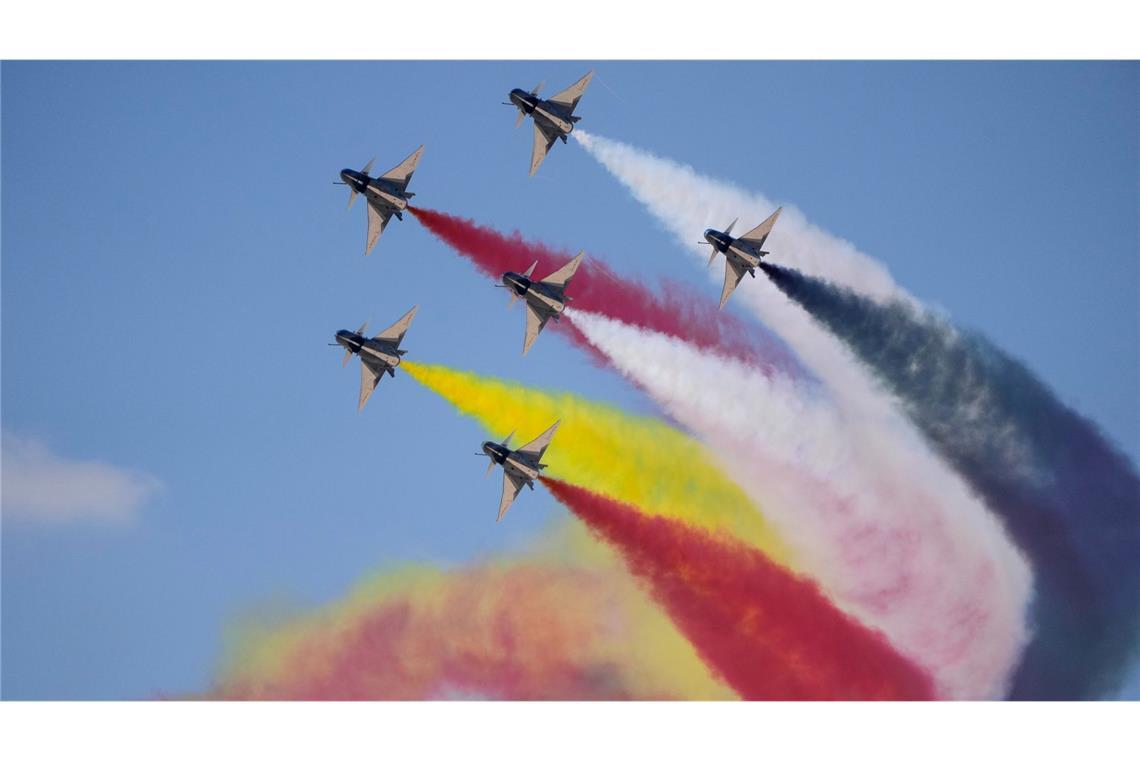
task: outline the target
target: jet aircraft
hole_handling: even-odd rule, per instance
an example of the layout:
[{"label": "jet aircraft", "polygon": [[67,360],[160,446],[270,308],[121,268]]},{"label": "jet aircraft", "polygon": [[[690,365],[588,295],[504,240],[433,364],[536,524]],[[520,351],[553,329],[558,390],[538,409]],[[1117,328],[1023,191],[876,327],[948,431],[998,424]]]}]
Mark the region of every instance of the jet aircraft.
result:
[{"label": "jet aircraft", "polygon": [[346,353],[342,363],[343,368],[354,353],[361,358],[361,382],[358,411],[362,409],[385,372],[394,377],[395,371],[406,351],[398,348],[419,306],[414,306],[403,317],[390,327],[371,338],[364,337],[367,327],[367,322],[360,326],[357,331],[339,330],[335,335],[336,343],[345,348]]},{"label": "jet aircraft", "polygon": [[550,317],[559,320],[565,308],[565,301],[570,300],[565,294],[565,289],[578,268],[584,256],[584,252],[580,252],[571,261],[542,280],[537,281],[530,279],[538,262],[533,263],[523,274],[508,272],[502,276],[503,285],[496,286],[508,288],[511,293],[508,309],[518,298],[522,298],[526,307],[526,329],[524,338],[523,355],[527,354],[536,338]]},{"label": "jet aircraft", "polygon": [[516,88],[509,93],[510,102],[503,104],[515,106],[520,111],[515,126],[518,127],[526,116],[531,116],[534,122],[534,138],[529,175],[533,176],[557,138],[567,143],[567,138],[580,118],[572,114],[593,75],[592,70],[571,86],[547,100],[538,97],[542,82],[529,92]]},{"label": "jet aircraft", "polygon": [[490,461],[484,477],[488,476],[496,464],[502,466],[504,471],[503,487],[497,520],[501,520],[524,485],[534,489],[534,481],[546,466],[539,462],[550,444],[553,436],[560,423],[556,421],[552,426],[533,440],[515,450],[509,448],[513,432],[500,443],[489,441],[482,442],[482,451],[475,454],[489,457]]},{"label": "jet aircraft", "polygon": [[378,177],[370,177],[369,172],[375,159],[370,160],[361,171],[345,169],[340,172],[341,182],[337,183],[347,185],[351,191],[347,208],[351,208],[358,194],[365,194],[367,201],[368,224],[365,256],[369,255],[392,215],[402,220],[409,199],[416,195],[406,190],[425,147],[421,146],[393,169]]},{"label": "jet aircraft", "polygon": [[720,302],[721,309],[746,272],[755,278],[755,268],[759,265],[761,258],[770,252],[761,250],[782,209],[782,206],[755,228],[737,238],[731,237],[731,231],[738,220],[734,220],[724,232],[709,228],[704,233],[705,240],[698,243],[712,246],[713,250],[709,260],[710,267],[719,252],[726,257],[725,277]]}]

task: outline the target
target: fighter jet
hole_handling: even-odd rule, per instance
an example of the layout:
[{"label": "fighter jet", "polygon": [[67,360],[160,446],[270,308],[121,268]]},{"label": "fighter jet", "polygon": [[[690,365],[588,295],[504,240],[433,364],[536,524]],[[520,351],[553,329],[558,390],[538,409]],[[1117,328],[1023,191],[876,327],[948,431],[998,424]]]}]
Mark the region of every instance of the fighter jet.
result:
[{"label": "fighter jet", "polygon": [[501,465],[504,471],[503,487],[497,520],[501,521],[524,484],[534,490],[534,480],[547,465],[539,463],[561,421],[556,421],[552,426],[533,440],[515,450],[509,448],[513,432],[499,444],[488,440],[482,443],[482,451],[475,454],[489,457],[490,461],[484,477],[488,476],[496,464]]},{"label": "fighter jet", "polygon": [[370,160],[361,171],[345,169],[340,172],[341,182],[334,184],[344,184],[350,188],[350,199],[347,208],[351,208],[358,194],[363,193],[367,199],[368,226],[365,255],[369,255],[392,215],[402,220],[402,212],[407,208],[408,202],[415,194],[406,191],[424,149],[422,145],[393,169],[378,177],[370,177],[369,172],[375,159]]},{"label": "fighter jet", "polygon": [[372,338],[363,337],[367,327],[367,322],[360,326],[357,331],[340,330],[335,334],[336,343],[345,348],[346,352],[341,366],[346,366],[353,353],[361,358],[361,384],[358,411],[362,409],[385,372],[394,377],[395,371],[406,351],[399,348],[400,344],[410,325],[419,306],[414,306],[392,326],[382,331]]},{"label": "fighter jet", "polygon": [[507,272],[502,277],[503,284],[495,287],[505,287],[511,291],[509,309],[518,298],[522,298],[526,307],[526,330],[524,338],[523,355],[527,354],[536,338],[550,317],[559,320],[565,308],[565,301],[570,300],[565,294],[565,289],[578,268],[584,256],[584,252],[580,252],[571,261],[542,280],[534,281],[531,277],[537,265],[537,261],[522,274]]},{"label": "fighter jet", "polygon": [[734,220],[724,232],[710,228],[705,230],[704,239],[699,244],[712,246],[713,250],[709,260],[710,267],[718,253],[725,255],[726,259],[725,278],[720,303],[721,309],[746,272],[755,278],[755,270],[763,256],[768,255],[768,251],[761,250],[781,211],[782,206],[758,226],[737,238],[731,237],[731,231],[738,220]]},{"label": "fighter jet", "polygon": [[513,105],[519,109],[519,114],[515,124],[517,128],[526,116],[531,116],[534,122],[534,141],[529,175],[533,176],[555,140],[560,139],[565,143],[579,117],[573,115],[574,110],[593,76],[592,70],[571,86],[546,101],[538,97],[542,82],[528,93],[520,88],[513,89],[509,94],[510,102],[504,105]]}]

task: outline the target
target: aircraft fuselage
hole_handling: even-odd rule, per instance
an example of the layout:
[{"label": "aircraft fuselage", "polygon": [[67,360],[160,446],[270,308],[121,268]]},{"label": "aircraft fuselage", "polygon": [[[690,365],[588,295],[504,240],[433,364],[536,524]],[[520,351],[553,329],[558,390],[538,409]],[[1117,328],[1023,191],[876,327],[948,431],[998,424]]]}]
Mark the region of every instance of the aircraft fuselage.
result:
[{"label": "aircraft fuselage", "polygon": [[378,201],[398,212],[405,210],[408,204],[408,198],[412,196],[402,191],[396,186],[380,178],[373,178],[362,172],[350,169],[343,169],[340,174],[342,181],[356,192],[365,194],[372,201]]},{"label": "aircraft fuselage", "polygon": [[372,340],[352,331],[346,330],[339,330],[335,335],[336,342],[349,351],[360,356],[374,365],[383,364],[393,369],[401,363],[400,353],[404,353],[398,349],[393,352],[390,347],[382,343]]},{"label": "aircraft fuselage", "polygon": [[573,120],[565,118],[557,112],[561,109],[547,101],[543,100],[519,88],[515,88],[509,95],[510,101],[525,114],[537,120],[541,120],[547,125],[555,128],[561,135],[563,139],[573,131]]},{"label": "aircraft fuselage", "polygon": [[710,228],[705,230],[704,235],[706,242],[715,247],[720,252],[726,252],[735,239],[721,231]]},{"label": "aircraft fuselage", "polygon": [[501,444],[486,440],[482,445],[482,451],[496,463],[512,473],[526,479],[528,485],[533,489],[533,480],[540,475],[540,471],[514,455],[513,451]]},{"label": "aircraft fuselage", "polygon": [[704,235],[705,240],[717,251],[732,259],[738,264],[746,268],[750,271],[759,265],[763,252],[753,251],[750,246],[747,250],[741,244],[739,238],[735,238],[721,231],[710,228],[705,230]]},{"label": "aircraft fuselage", "polygon": [[508,272],[503,275],[502,280],[505,286],[510,289],[519,297],[527,300],[530,304],[539,309],[551,312],[555,319],[559,319],[565,307],[563,299],[547,289],[542,282],[537,282],[524,275],[513,272]]},{"label": "aircraft fuselage", "polygon": [[485,441],[482,445],[482,451],[497,464],[502,465],[510,454],[510,450],[501,444],[490,441]]}]

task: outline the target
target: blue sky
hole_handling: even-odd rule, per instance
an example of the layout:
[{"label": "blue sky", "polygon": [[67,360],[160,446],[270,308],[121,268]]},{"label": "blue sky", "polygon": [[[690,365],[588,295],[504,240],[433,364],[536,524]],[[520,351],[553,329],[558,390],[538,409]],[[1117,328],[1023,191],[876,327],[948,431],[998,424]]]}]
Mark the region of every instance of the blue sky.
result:
[{"label": "blue sky", "polygon": [[510,88],[545,80],[550,94],[594,67],[598,73],[580,108],[584,126],[799,206],[812,221],[886,263],[900,284],[1023,359],[1068,402],[1098,422],[1135,462],[1140,456],[1140,298],[1138,70],[1135,64],[1028,64],[484,62],[473,63],[3,63],[2,246],[3,429],[67,459],[102,461],[160,482],[124,519],[39,521],[3,516],[3,695],[8,698],[138,698],[204,688],[212,677],[227,621],[266,602],[308,606],[335,599],[363,575],[404,559],[456,562],[518,546],[562,514],[542,490],[529,493],[502,524],[493,522],[499,487],[472,455],[482,438],[478,427],[402,374],[383,383],[362,413],[355,413],[359,372],[326,344],[339,327],[386,326],[417,302],[421,308],[406,341],[409,357],[571,390],[652,414],[638,392],[551,334],[521,359],[522,312],[505,310],[505,296],[411,220],[393,221],[371,257],[364,258],[365,211],[332,182],[343,167],[391,167],[422,142],[427,148],[412,185],[419,203],[607,258],[621,272],[674,277],[718,293],[635,201],[575,144],[555,146],[535,178],[527,179],[531,136],[500,103]]}]

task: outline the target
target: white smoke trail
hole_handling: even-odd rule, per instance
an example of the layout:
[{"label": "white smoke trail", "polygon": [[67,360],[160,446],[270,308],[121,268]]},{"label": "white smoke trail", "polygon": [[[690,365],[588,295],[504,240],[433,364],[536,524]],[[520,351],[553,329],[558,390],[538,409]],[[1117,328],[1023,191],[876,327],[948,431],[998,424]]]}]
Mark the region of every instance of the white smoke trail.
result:
[{"label": "white smoke trail", "polygon": [[[762,221],[776,206],[767,198],[701,175],[691,168],[606,138],[576,130],[572,133],[583,147],[630,190],[681,245],[703,263],[708,255],[697,244],[708,225],[722,228],[739,216],[742,230]],[[840,408],[856,408],[864,418],[879,420],[884,428],[903,428],[908,426],[850,352],[763,276],[741,283],[731,298],[750,309],[794,349],[803,363],[830,387]],[[881,265],[858,251],[849,243],[835,238],[811,224],[795,209],[786,206],[766,245],[779,263],[844,284],[877,301],[910,297],[899,288]],[[868,434],[882,439],[881,430],[869,430]],[[719,282],[723,271],[722,267],[712,275]]]},{"label": "white smoke trail", "polygon": [[708,354],[683,341],[586,312],[567,311],[577,328],[622,372],[643,387],[670,415],[702,437],[729,473],[759,505],[794,550],[797,562],[844,610],[883,632],[897,649],[932,673],[944,698],[993,698],[1001,696],[1025,639],[1024,614],[1030,591],[1030,572],[1023,558],[1004,538],[1000,528],[960,483],[933,468],[920,441],[890,441],[894,456],[883,462],[867,435],[853,440],[848,431],[881,427],[862,419],[853,419],[785,376],[768,377],[737,361]]},{"label": "white smoke trail", "polygon": [[[729,223],[738,218],[737,233],[757,225],[776,209],[776,204],[763,195],[749,192],[730,183],[704,177],[690,167],[576,128],[571,134],[585,149],[620,181],[655,216],[659,223],[702,261],[707,260],[708,250],[697,246],[706,228],[725,229]],[[877,301],[889,298],[911,298],[896,283],[881,264],[857,250],[851,243],[837,238],[807,221],[803,213],[786,205],[766,247],[775,252],[774,260],[805,273],[839,282]]]}]

